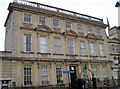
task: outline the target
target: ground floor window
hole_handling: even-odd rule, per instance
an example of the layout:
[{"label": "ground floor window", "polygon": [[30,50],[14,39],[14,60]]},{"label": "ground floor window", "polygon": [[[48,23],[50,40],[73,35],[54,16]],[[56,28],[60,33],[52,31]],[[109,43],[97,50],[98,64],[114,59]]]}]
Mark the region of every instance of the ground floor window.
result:
[{"label": "ground floor window", "polygon": [[44,84],[44,86],[49,84],[48,73],[48,66],[42,66],[40,67],[41,73],[41,82],[43,86]]},{"label": "ground floor window", "polygon": [[108,79],[108,75],[107,66],[105,65],[103,65],[103,76],[104,80],[107,80]]},{"label": "ground floor window", "polygon": [[88,79],[88,75],[87,66],[85,66],[87,65],[83,66],[83,73],[82,71],[83,78],[87,80]]},{"label": "ground floor window", "polygon": [[99,79],[99,75],[98,68],[97,66],[93,66],[93,70],[94,78]]},{"label": "ground floor window", "polygon": [[63,84],[62,75],[62,67],[61,66],[57,66],[56,68],[56,72],[57,84]]},{"label": "ground floor window", "polygon": [[27,86],[31,86],[32,84],[32,66],[24,66],[24,85]]}]

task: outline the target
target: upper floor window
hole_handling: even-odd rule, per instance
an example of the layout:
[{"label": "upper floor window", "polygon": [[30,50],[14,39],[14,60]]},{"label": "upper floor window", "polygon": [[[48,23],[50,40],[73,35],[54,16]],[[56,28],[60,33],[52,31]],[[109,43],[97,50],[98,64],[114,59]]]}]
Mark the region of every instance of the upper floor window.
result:
[{"label": "upper floor window", "polygon": [[59,28],[59,20],[53,19],[53,27],[58,28]]},{"label": "upper floor window", "polygon": [[104,47],[102,43],[100,43],[99,46],[100,56],[104,56]]},{"label": "upper floor window", "polygon": [[30,14],[24,14],[24,22],[29,23],[33,22],[32,21],[32,15]]},{"label": "upper floor window", "polygon": [[40,44],[39,42],[39,48],[41,49],[39,49],[41,53],[47,53],[47,37],[41,36],[40,36],[39,40]]},{"label": "upper floor window", "polygon": [[119,52],[119,46],[117,45],[112,45],[112,51],[115,52]]},{"label": "upper floor window", "polygon": [[44,25],[46,25],[46,18],[44,17],[39,17],[39,24]]},{"label": "upper floor window", "polygon": [[77,28],[78,32],[82,32],[83,28],[84,27],[80,24],[77,24]]},{"label": "upper floor window", "polygon": [[95,47],[95,46],[93,42],[90,42],[90,53],[92,56],[96,56]]},{"label": "upper floor window", "polygon": [[81,41],[80,44],[80,54],[82,55],[86,55],[85,46],[85,45],[84,41]]},{"label": "upper floor window", "polygon": [[54,38],[54,49],[56,54],[60,54],[61,52],[61,45],[60,38]]},{"label": "upper floor window", "polygon": [[24,52],[31,52],[31,45],[32,43],[31,38],[31,34],[24,34]]},{"label": "upper floor window", "polygon": [[65,22],[65,27],[67,30],[71,30],[72,28],[72,24],[69,22]]},{"label": "upper floor window", "polygon": [[88,26],[87,31],[88,29],[88,33],[93,33],[93,31],[92,27]]},{"label": "upper floor window", "polygon": [[98,34],[100,37],[101,34],[100,29],[96,29],[97,36]]},{"label": "upper floor window", "polygon": [[74,54],[74,41],[72,40],[68,40],[68,54]]}]

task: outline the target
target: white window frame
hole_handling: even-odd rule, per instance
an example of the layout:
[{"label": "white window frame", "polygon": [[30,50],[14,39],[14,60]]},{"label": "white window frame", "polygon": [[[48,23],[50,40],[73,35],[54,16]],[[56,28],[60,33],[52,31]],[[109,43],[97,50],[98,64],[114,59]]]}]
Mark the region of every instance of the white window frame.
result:
[{"label": "white window frame", "polygon": [[65,29],[67,30],[71,30],[72,28],[72,23],[70,22],[65,22]]},{"label": "white window frame", "polygon": [[74,40],[67,40],[68,48],[68,54],[72,54],[70,55],[75,54],[75,49],[74,44]]},{"label": "white window frame", "polygon": [[85,56],[86,55],[85,42],[84,41],[80,41],[80,55]]},{"label": "white window frame", "polygon": [[56,66],[56,76],[57,84],[60,85],[58,84],[63,84],[63,78],[62,71],[62,67],[60,66]]},{"label": "white window frame", "polygon": [[[46,25],[47,21],[46,22],[46,17],[39,16],[39,24],[42,25]],[[44,22],[43,20],[44,18]],[[40,21],[40,19],[41,19],[41,20]]]},{"label": "white window frame", "polygon": [[108,72],[107,67],[108,66],[104,65],[102,67],[103,74],[103,78],[106,79],[108,78]]},{"label": "white window frame", "polygon": [[[25,23],[32,23],[32,15],[28,13],[24,13],[23,16],[23,22]],[[25,15],[31,15],[31,17],[29,18],[27,18],[27,20],[30,19],[30,22],[29,21],[25,21]]]},{"label": "white window frame", "polygon": [[103,43],[99,43],[99,48],[100,56],[105,56],[104,51],[104,47]]},{"label": "white window frame", "polygon": [[97,28],[96,31],[97,35],[101,36],[101,30]]},{"label": "white window frame", "polygon": [[[32,86],[32,66],[25,65],[24,68],[24,86]],[[28,79],[29,78],[31,79]],[[29,84],[26,84],[27,83]]]},{"label": "white window frame", "polygon": [[[24,34],[24,37],[23,37],[24,39],[23,39],[23,50],[24,52],[31,52],[32,49],[32,35],[31,34]],[[27,39],[31,40],[29,42],[27,41]],[[27,46],[30,46],[30,47],[27,47]],[[28,36],[30,36],[30,38]],[[27,37],[28,37],[28,38]],[[28,43],[27,43],[28,42]]]},{"label": "white window frame", "polygon": [[90,42],[89,44],[90,48],[90,55],[92,56],[96,56],[96,53],[95,46],[94,42]]},{"label": "white window frame", "polygon": [[98,67],[96,64],[94,67],[93,65],[93,69],[94,77],[98,79],[99,78],[99,74]]},{"label": "white window frame", "polygon": [[[39,51],[42,53],[47,53],[47,37],[45,36],[40,36],[39,39]],[[44,39],[44,42],[41,41]],[[43,38],[43,39],[42,40],[42,38]],[[43,48],[44,48],[44,49],[43,50]]]},{"label": "white window frame", "polygon": [[83,32],[83,25],[79,24],[77,24],[77,28],[78,32]]},{"label": "white window frame", "polygon": [[40,80],[41,78],[41,83],[44,87],[45,86],[49,85],[49,67],[47,66],[41,66],[40,69],[40,74],[41,72],[40,78],[41,76]]},{"label": "white window frame", "polygon": [[53,19],[52,22],[52,26],[55,28],[59,28],[60,27],[59,24],[60,26],[60,21],[56,19]]},{"label": "white window frame", "polygon": [[88,33],[93,33],[93,31],[92,27],[88,26],[87,29]]},{"label": "white window frame", "polygon": [[61,54],[61,39],[59,38],[54,37],[54,52],[57,54]]}]

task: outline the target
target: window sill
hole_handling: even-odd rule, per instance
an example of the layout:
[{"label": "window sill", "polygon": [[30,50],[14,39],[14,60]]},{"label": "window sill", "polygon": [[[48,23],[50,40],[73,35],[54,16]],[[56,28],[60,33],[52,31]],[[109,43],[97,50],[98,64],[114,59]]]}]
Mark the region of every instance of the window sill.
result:
[{"label": "window sill", "polygon": [[49,55],[51,55],[51,53],[45,53],[37,52],[37,54]]},{"label": "window sill", "polygon": [[53,53],[53,55],[61,55],[61,56],[65,54],[61,54]]},{"label": "window sill", "polygon": [[83,57],[88,57],[88,55],[79,55]]},{"label": "window sill", "polygon": [[79,56],[76,54],[66,54],[66,56]]},{"label": "window sill", "polygon": [[106,56],[100,56],[100,58],[106,58]]},{"label": "window sill", "polygon": [[34,52],[27,52],[21,51],[21,53],[32,54],[34,54]]},{"label": "window sill", "polygon": [[97,57],[99,56],[90,55],[90,57]]}]

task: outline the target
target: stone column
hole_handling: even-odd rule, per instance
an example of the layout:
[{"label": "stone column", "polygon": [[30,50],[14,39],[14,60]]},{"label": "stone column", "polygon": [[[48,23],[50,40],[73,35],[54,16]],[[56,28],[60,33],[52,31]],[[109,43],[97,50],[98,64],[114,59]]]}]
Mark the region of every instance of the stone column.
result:
[{"label": "stone column", "polygon": [[112,79],[112,72],[111,68],[110,63],[107,63],[107,69],[108,75],[108,79]]},{"label": "stone column", "polygon": [[81,78],[81,74],[82,68],[81,67],[81,63],[79,63],[78,68],[78,77]]},{"label": "stone column", "polygon": [[35,86],[39,86],[39,81],[40,77],[39,74],[38,63],[36,62],[34,62],[33,67],[33,85]]},{"label": "stone column", "polygon": [[88,76],[90,78],[94,77],[92,75],[93,72],[91,67],[91,63],[88,63],[88,69],[90,70]]},{"label": "stone column", "polygon": [[17,69],[16,82],[18,83],[16,83],[18,87],[24,86],[23,85],[23,81],[24,83],[23,79],[24,75],[23,77],[23,69],[22,62],[21,61],[17,61]]},{"label": "stone column", "polygon": [[102,80],[103,80],[103,76],[102,65],[100,62],[98,67],[99,69],[99,79]]},{"label": "stone column", "polygon": [[55,67],[56,67],[53,61],[50,66],[50,70],[48,71],[50,71],[49,78],[49,84],[52,85],[53,85],[57,84],[56,79]]}]

